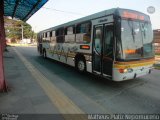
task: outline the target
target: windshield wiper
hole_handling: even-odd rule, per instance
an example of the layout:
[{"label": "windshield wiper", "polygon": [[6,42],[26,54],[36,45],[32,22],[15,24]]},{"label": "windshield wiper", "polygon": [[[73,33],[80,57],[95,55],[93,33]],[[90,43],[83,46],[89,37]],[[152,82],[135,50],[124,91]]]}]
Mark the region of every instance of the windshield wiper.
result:
[{"label": "windshield wiper", "polygon": [[134,35],[133,23],[132,23],[132,27],[129,22],[132,22],[130,21],[128,19],[128,25],[131,31],[131,33],[134,43],[135,41],[135,35],[134,37],[135,33]]},{"label": "windshield wiper", "polygon": [[144,22],[144,24],[142,24],[142,26],[144,38],[146,38],[146,32],[145,27],[147,22]]}]

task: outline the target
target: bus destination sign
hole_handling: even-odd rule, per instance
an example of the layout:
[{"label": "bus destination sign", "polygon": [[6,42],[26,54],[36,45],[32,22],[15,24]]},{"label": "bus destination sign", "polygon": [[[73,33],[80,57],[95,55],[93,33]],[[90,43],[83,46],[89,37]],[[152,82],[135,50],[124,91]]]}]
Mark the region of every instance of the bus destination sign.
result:
[{"label": "bus destination sign", "polygon": [[127,12],[129,11],[125,11],[122,13],[122,17],[127,18],[133,19],[144,20],[144,16],[137,13]]}]

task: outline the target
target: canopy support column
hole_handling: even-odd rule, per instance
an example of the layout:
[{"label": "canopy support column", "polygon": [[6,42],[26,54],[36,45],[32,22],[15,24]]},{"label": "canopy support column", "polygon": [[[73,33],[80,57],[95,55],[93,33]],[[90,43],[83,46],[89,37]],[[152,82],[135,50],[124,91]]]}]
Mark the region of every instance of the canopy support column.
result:
[{"label": "canopy support column", "polygon": [[0,0],[0,91],[7,91],[7,88],[5,83],[4,70],[3,57],[3,53],[5,46],[5,36],[4,21],[4,16],[3,18],[4,14],[4,0]]}]

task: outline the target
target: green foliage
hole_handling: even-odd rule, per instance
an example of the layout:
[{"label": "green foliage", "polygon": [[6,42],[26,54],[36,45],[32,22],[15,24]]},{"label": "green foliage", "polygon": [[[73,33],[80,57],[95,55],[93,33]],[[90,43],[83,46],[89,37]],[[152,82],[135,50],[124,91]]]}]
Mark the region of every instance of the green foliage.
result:
[{"label": "green foliage", "polygon": [[160,64],[156,64],[155,63],[154,68],[160,70]]},{"label": "green foliage", "polygon": [[33,30],[32,32],[32,27],[27,23],[20,20],[16,20],[10,19],[6,17],[5,17],[4,21],[5,23],[6,37],[14,40],[21,40],[22,38],[22,25],[23,27],[23,38],[30,39],[35,39],[36,37],[36,32],[35,34]]},{"label": "green foliage", "polygon": [[156,53],[154,54],[160,56],[160,53]]}]

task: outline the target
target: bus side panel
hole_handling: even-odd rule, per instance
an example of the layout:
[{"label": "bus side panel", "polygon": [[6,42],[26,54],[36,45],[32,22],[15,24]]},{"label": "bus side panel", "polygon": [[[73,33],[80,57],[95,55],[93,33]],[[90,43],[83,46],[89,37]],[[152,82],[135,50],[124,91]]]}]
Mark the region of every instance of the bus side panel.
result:
[{"label": "bus side panel", "polygon": [[88,61],[86,61],[86,66],[87,70],[86,68],[87,72],[93,73],[92,72],[92,62]]},{"label": "bus side panel", "polygon": [[75,63],[74,58],[70,57],[68,57],[67,62],[68,65],[75,67]]}]

